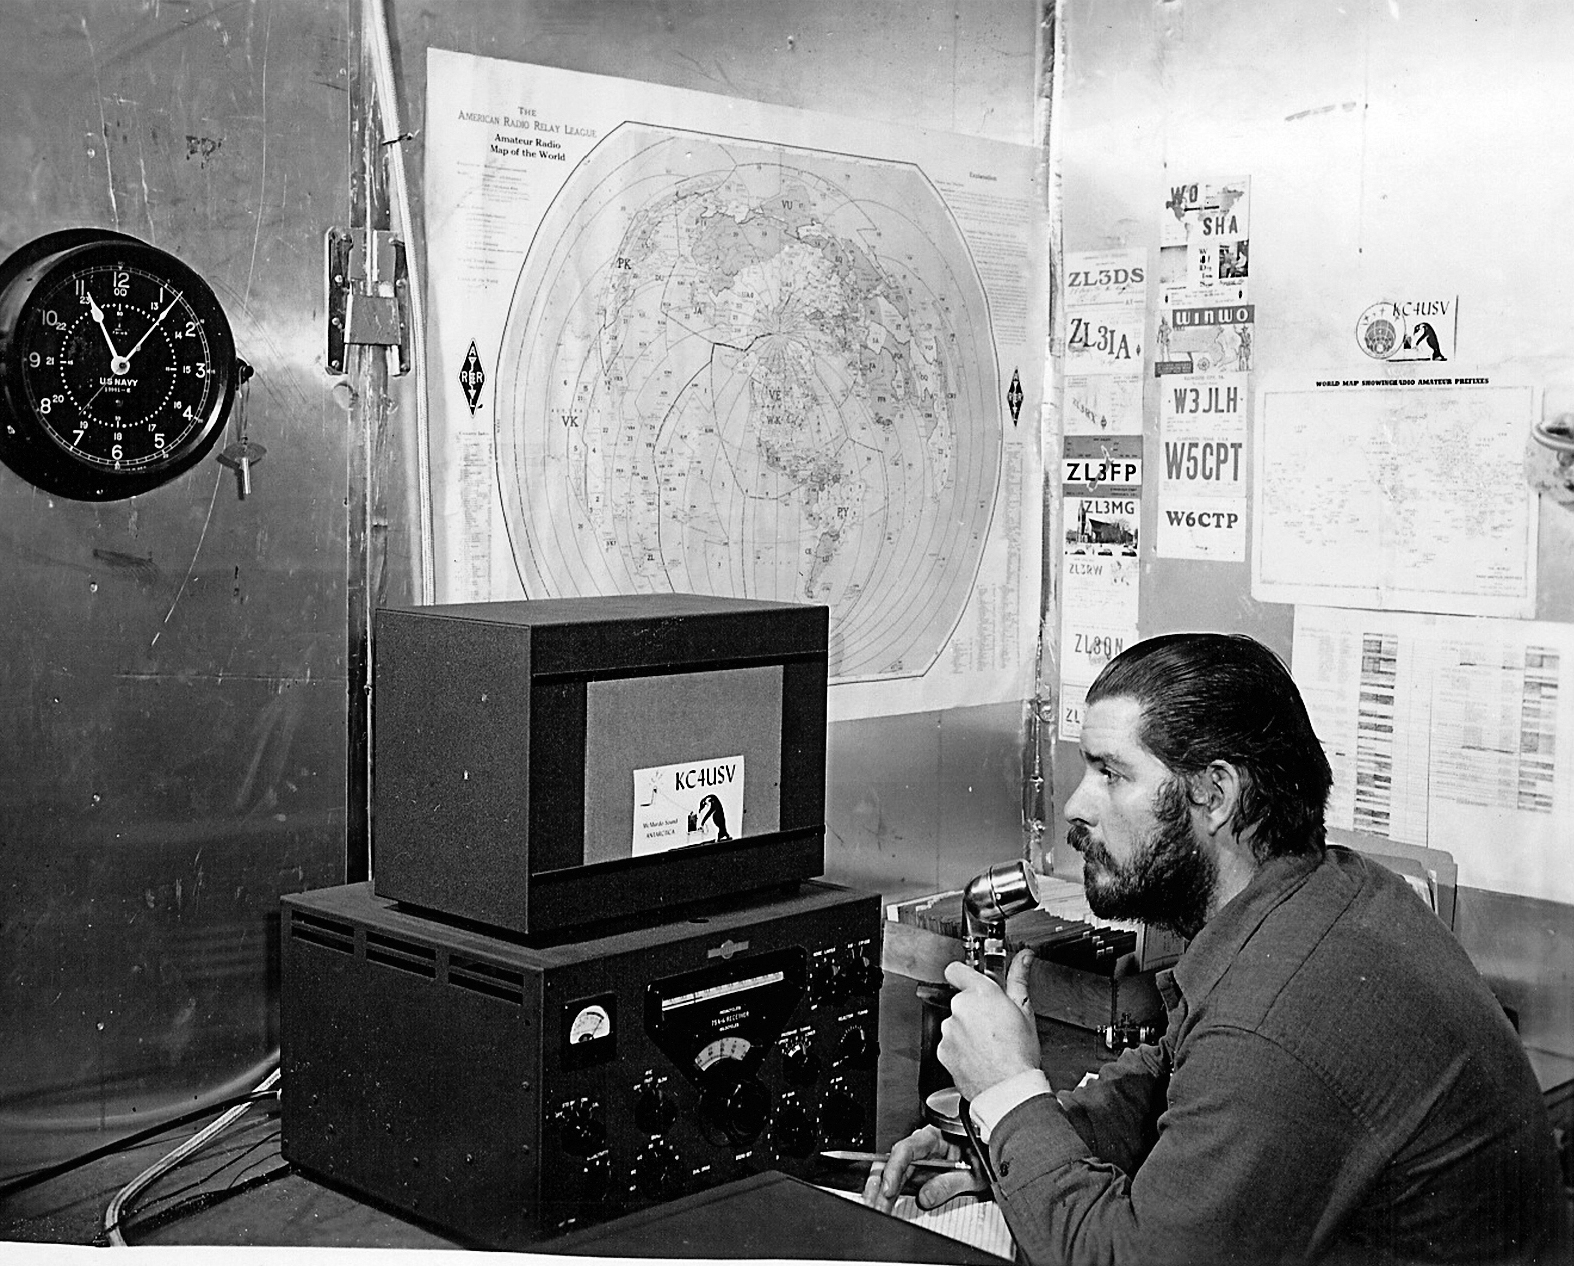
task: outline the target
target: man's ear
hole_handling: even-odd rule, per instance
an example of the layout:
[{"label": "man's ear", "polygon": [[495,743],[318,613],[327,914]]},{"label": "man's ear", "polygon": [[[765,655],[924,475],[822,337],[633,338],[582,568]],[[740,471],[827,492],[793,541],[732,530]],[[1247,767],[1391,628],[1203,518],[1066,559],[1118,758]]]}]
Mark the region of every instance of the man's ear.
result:
[{"label": "man's ear", "polygon": [[1232,763],[1217,759],[1193,779],[1192,800],[1201,820],[1200,824],[1209,835],[1215,835],[1232,826],[1245,789],[1242,772]]}]

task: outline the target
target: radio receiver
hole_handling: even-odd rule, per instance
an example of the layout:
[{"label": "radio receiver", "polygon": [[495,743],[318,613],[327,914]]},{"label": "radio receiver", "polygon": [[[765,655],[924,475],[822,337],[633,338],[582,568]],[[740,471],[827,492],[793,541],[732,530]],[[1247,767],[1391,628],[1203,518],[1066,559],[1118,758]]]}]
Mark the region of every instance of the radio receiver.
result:
[{"label": "radio receiver", "polygon": [[819,1148],[871,1148],[875,1133],[881,898],[811,881],[795,896],[705,907],[680,921],[564,945],[534,947],[408,914],[360,884],[283,897],[280,1027],[284,1086],[281,1153],[293,1164],[491,1247],[511,1248],[770,1169],[811,1177]]}]

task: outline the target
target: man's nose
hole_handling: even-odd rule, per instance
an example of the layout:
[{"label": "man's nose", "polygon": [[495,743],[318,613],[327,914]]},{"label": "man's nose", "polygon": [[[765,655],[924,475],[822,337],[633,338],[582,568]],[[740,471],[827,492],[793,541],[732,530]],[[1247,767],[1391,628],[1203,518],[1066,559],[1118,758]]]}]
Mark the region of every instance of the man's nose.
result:
[{"label": "man's nose", "polygon": [[1091,825],[1091,798],[1085,794],[1087,787],[1087,779],[1085,775],[1068,799],[1065,812],[1068,822],[1086,826]]}]

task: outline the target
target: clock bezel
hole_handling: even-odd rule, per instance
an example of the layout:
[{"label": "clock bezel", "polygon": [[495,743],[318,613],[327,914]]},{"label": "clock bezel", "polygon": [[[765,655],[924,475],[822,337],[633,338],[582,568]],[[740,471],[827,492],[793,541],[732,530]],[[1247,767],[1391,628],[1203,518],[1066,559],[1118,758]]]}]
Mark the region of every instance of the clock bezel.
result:
[{"label": "clock bezel", "polygon": [[[44,235],[24,245],[0,263],[0,460],[40,490],[73,500],[104,501],[123,499],[153,490],[191,469],[209,453],[222,433],[238,387],[239,372],[232,330],[222,305],[205,279],[181,259],[135,236],[104,229],[76,227]],[[217,379],[197,427],[165,456],[119,471],[73,454],[50,432],[55,431],[36,411],[23,383],[21,358],[27,353],[19,320],[35,294],[52,289],[96,254],[83,251],[90,246],[123,251],[127,262],[180,292],[204,328],[211,374]]]}]

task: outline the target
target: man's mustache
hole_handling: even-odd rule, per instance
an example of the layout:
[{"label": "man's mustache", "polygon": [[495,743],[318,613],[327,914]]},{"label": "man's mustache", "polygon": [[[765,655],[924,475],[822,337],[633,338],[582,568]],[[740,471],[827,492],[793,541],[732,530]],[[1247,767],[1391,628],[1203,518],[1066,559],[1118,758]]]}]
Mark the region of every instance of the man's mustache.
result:
[{"label": "man's mustache", "polygon": [[1112,860],[1102,845],[1095,841],[1088,829],[1078,824],[1074,824],[1068,830],[1066,838],[1068,845],[1083,855],[1086,860],[1109,865]]}]

